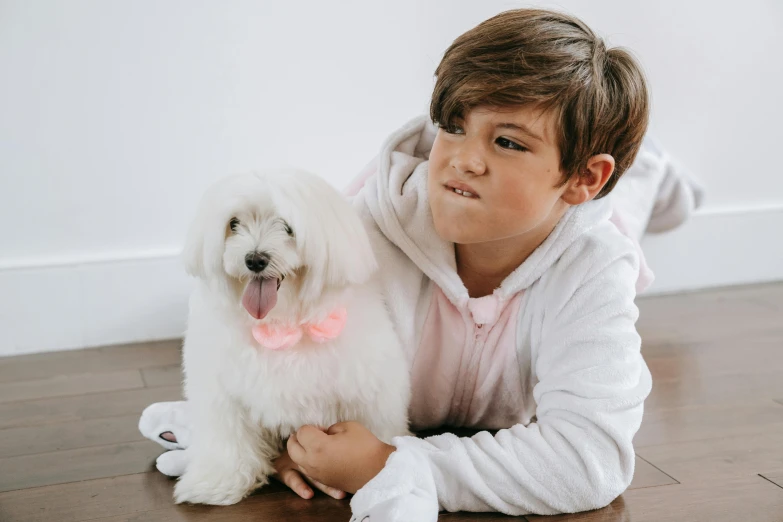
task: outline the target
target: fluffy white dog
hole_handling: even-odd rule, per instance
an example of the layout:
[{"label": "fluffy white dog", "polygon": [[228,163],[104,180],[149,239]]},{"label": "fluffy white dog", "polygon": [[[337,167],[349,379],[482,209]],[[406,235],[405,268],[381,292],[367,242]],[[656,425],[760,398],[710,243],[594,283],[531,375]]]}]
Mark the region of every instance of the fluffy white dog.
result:
[{"label": "fluffy white dog", "polygon": [[233,504],[267,481],[286,438],[306,423],[326,427],[345,420],[359,421],[383,441],[408,433],[409,368],[373,277],[377,267],[368,235],[349,203],[322,179],[299,171],[283,171],[231,176],[220,181],[207,191],[187,238],[184,254],[188,272],[199,279],[192,297],[183,355],[186,395],[190,405],[193,433],[187,452],[187,468],[174,489],[176,502]]}]

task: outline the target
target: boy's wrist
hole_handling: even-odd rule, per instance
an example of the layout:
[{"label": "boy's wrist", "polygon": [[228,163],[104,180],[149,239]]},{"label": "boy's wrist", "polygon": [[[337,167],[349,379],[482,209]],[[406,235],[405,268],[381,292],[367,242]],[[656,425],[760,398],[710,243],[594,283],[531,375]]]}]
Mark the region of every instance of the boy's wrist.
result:
[{"label": "boy's wrist", "polygon": [[383,447],[383,451],[381,452],[382,456],[382,463],[381,469],[384,467],[387,461],[391,454],[395,452],[397,448],[392,445],[384,443]]},{"label": "boy's wrist", "polygon": [[389,444],[383,443],[378,452],[373,468],[374,473],[368,479],[362,487],[368,482],[375,478],[384,468],[390,456],[395,452],[397,448]]}]

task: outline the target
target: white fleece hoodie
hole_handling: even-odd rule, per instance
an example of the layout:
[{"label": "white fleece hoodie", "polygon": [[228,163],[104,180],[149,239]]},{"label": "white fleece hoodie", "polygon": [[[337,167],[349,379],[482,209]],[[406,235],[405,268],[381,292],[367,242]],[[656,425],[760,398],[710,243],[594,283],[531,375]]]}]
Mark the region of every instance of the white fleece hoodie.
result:
[{"label": "white fleece hoodie", "polygon": [[651,376],[640,354],[640,339],[634,327],[638,312],[634,302],[641,266],[637,247],[611,221],[611,200],[603,199],[570,208],[546,241],[489,296],[471,299],[456,271],[454,247],[437,236],[427,201],[427,161],[436,130],[424,117],[415,119],[391,136],[370,168],[353,185],[354,203],[371,232],[390,311],[411,362],[413,394],[410,417],[415,428],[449,425],[499,430],[494,436],[485,430],[468,439],[449,434],[423,439],[402,436],[393,440],[396,449],[380,474],[356,494],[351,503],[355,520],[423,522],[436,520],[438,511],[497,511],[512,515],[575,512],[604,507],[627,488],[635,471],[632,440],[642,421],[643,402],[651,390]]}]

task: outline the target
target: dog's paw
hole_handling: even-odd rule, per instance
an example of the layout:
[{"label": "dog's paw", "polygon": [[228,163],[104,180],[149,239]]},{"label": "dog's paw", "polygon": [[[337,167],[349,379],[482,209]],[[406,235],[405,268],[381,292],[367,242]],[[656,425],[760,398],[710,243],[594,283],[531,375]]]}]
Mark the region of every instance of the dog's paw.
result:
[{"label": "dog's paw", "polygon": [[199,469],[188,469],[175,486],[174,497],[176,503],[185,503],[219,505],[229,505],[237,503],[250,493],[259,484],[256,478],[238,469],[224,469],[216,468],[208,469],[203,467]]},{"label": "dog's paw", "polygon": [[161,454],[156,460],[156,466],[159,471],[165,475],[172,477],[178,477],[184,474],[189,461],[189,453],[185,450],[172,450]]}]

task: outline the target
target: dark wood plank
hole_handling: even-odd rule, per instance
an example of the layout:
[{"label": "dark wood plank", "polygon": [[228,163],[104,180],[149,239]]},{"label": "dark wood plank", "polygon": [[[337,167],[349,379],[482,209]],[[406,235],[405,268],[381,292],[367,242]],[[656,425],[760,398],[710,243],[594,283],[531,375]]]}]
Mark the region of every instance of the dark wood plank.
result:
[{"label": "dark wood plank", "polygon": [[783,518],[783,490],[763,478],[757,476],[733,480],[717,487],[713,484],[686,484],[632,490],[625,493],[605,509],[589,512],[570,515],[559,515],[550,517],[528,516],[530,522],[561,522],[565,521],[594,522],[678,522],[689,521],[720,522],[724,521],[761,522],[780,522]]},{"label": "dark wood plank", "polygon": [[481,522],[500,521],[504,522],[519,521],[523,521],[530,520],[526,517],[522,516],[515,517],[503,515],[496,513],[470,513],[466,512],[454,513],[450,513],[442,512],[437,519],[441,520],[445,520],[449,522]]},{"label": "dark wood plank", "polygon": [[22,522],[54,521],[63,522],[75,522],[105,517],[124,515],[169,507],[173,504],[172,497],[173,481],[155,471],[145,473],[26,489],[0,493],[0,520]]},{"label": "dark wood plank", "polygon": [[105,372],[179,364],[181,357],[180,352],[181,340],[168,340],[148,343],[111,346],[91,349],[67,351],[0,358],[0,382],[10,382],[43,379],[59,375]]},{"label": "dark wood plank", "polygon": [[85,481],[0,493],[0,520],[20,522],[56,521],[61,522],[78,522],[88,520],[114,521],[127,520],[162,522],[168,520],[193,520],[228,521],[249,519],[260,520],[347,521],[350,516],[349,500],[337,501],[320,494],[308,501],[301,499],[281,485],[273,482],[237,505],[225,507],[195,506],[175,506],[172,498],[174,481],[156,472],[143,473],[103,479]]},{"label": "dark wood plank", "polygon": [[739,407],[735,405],[721,405],[702,407],[663,409],[646,411],[642,425],[634,440],[634,444],[638,448],[646,446],[729,437],[746,434],[757,434],[769,429],[778,429],[783,427],[783,406],[771,400],[749,402]]},{"label": "dark wood plank", "polygon": [[[38,521],[53,521],[72,522],[117,517],[118,520],[147,512],[157,513],[178,510],[173,501],[173,486],[176,481],[152,470],[142,473],[23,489],[0,493],[0,521],[11,520],[19,522]],[[256,504],[261,501],[258,496],[283,493],[295,495],[282,485],[273,481],[242,503]],[[224,509],[205,506],[188,507],[190,513],[208,512]],[[314,500],[323,502],[322,496],[319,492]],[[150,515],[139,515],[146,518]]]},{"label": "dark wood plank", "polygon": [[712,376],[695,373],[679,372],[683,374],[683,378],[675,379],[658,378],[653,374],[653,389],[645,404],[645,412],[656,410],[726,405],[735,405],[739,408],[748,403],[766,399],[772,400],[776,397],[783,397],[783,380],[780,372],[760,373],[747,372],[743,374]]},{"label": "dark wood plank", "polygon": [[678,481],[674,478],[644,459],[637,455],[636,460],[634,477],[628,489],[636,489],[669,485],[678,483]]},{"label": "dark wood plank", "polygon": [[65,422],[140,414],[145,407],[154,402],[176,400],[181,399],[181,391],[179,387],[173,388],[146,388],[80,396],[46,399],[0,404],[0,429],[42,425]]},{"label": "dark wood plank", "polygon": [[146,368],[141,370],[142,377],[147,387],[178,386],[183,384],[183,376],[180,363],[175,365]]},{"label": "dark wood plank", "polygon": [[748,335],[766,334],[780,336],[783,332],[783,326],[779,319],[783,310],[783,284],[767,284],[750,286],[718,289],[690,294],[639,298],[640,317],[637,326],[646,345],[671,343],[680,344],[735,340],[741,344]]},{"label": "dark wood plank", "polygon": [[108,372],[61,375],[34,380],[0,383],[0,403],[31,400],[53,397],[59,397],[142,388],[145,384],[138,369]]},{"label": "dark wood plank", "polygon": [[0,468],[3,472],[0,476],[0,491],[7,491],[114,476],[137,473],[149,470],[157,456],[164,451],[162,447],[150,441],[143,441],[38,454],[4,458],[0,460]]},{"label": "dark wood plank", "polygon": [[132,442],[144,440],[138,429],[139,414],[125,416],[83,420],[72,422],[60,423],[0,430],[0,457],[8,457],[35,454],[113,444],[125,442]]},{"label": "dark wood plank", "polygon": [[730,341],[716,341],[704,344],[696,343],[675,345],[668,344],[642,348],[642,352],[654,377],[661,379],[681,379],[690,378],[703,379],[728,375],[762,375],[772,373],[781,373],[783,369],[783,359],[780,355],[782,335],[775,337],[749,336],[741,343]]},{"label": "dark wood plank", "polygon": [[96,519],[96,522],[213,522],[234,522],[242,520],[255,520],[267,522],[347,522],[351,516],[348,500],[338,501],[322,495],[310,500],[304,500],[289,491],[283,491],[261,495],[254,495],[235,505],[215,507],[205,506],[178,506],[139,513],[129,516],[125,515]]},{"label": "dark wood plank", "polygon": [[745,435],[637,448],[637,453],[646,460],[684,484],[720,481],[731,477],[744,476],[751,477],[770,468],[783,468],[783,447],[780,443],[783,438],[783,427],[779,427],[757,434]]}]

